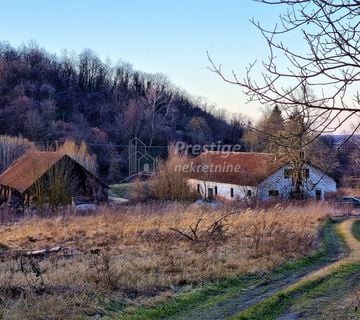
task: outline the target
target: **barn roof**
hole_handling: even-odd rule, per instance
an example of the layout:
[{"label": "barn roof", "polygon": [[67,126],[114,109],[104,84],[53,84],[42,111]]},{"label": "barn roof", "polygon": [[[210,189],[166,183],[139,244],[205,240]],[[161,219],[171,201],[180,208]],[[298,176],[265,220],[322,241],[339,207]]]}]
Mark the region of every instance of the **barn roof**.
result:
[{"label": "barn roof", "polygon": [[4,185],[23,193],[30,187],[51,167],[66,155],[61,153],[55,152],[45,152],[33,151],[26,153],[12,163],[9,168],[0,175],[0,185]]},{"label": "barn roof", "polygon": [[191,178],[200,179],[202,180],[250,186],[257,186],[262,181],[288,162],[285,158],[280,158],[274,154],[266,153],[238,152],[227,152],[210,151],[202,153],[190,161],[195,165],[211,165],[212,169],[203,170],[190,174]]}]

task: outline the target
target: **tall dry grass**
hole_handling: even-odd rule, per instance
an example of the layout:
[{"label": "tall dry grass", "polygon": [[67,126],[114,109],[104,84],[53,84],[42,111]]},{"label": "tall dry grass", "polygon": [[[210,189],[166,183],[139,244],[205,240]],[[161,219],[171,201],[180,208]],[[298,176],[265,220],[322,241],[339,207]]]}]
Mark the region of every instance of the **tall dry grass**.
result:
[{"label": "tall dry grass", "polygon": [[162,200],[183,201],[194,200],[199,196],[191,190],[187,181],[188,173],[184,170],[184,166],[189,164],[189,159],[184,155],[178,153],[175,146],[170,146],[168,152],[168,157],[166,161],[162,161],[158,163],[157,174],[151,185],[151,194],[156,199]]},{"label": "tall dry grass", "polygon": [[[94,315],[104,302],[116,299],[127,305],[146,301],[147,298],[173,292],[176,287],[200,282],[206,279],[214,279],[267,270],[287,260],[310,252],[319,246],[318,232],[321,221],[333,213],[333,209],[322,204],[310,204],[305,207],[277,205],[268,209],[255,210],[230,207],[215,210],[177,204],[154,204],[124,207],[116,210],[103,209],[95,215],[82,217],[71,215],[52,218],[29,218],[14,224],[0,227],[0,274],[0,310],[4,319],[20,318],[25,319],[57,319],[72,318],[81,313]],[[17,253],[19,249],[38,249],[60,245],[64,248],[58,253],[21,261]],[[220,237],[210,235],[214,224]],[[183,235],[194,235],[194,229],[198,239]]]}]

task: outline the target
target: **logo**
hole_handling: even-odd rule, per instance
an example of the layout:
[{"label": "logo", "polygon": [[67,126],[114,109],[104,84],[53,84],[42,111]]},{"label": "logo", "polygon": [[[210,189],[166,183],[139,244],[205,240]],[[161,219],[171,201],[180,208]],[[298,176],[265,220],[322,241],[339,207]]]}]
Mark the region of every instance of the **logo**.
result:
[{"label": "logo", "polygon": [[[222,144],[221,142],[202,145],[198,144],[189,144],[179,141],[174,144],[174,151],[180,155],[189,156],[189,160],[205,152],[211,152],[217,154],[219,157],[224,158],[224,163],[218,165],[203,163],[200,165],[191,161],[181,165],[176,166],[175,171],[180,172],[193,173],[197,172],[206,173],[217,173],[238,172],[242,169],[239,165],[227,164],[225,159],[233,152],[237,152],[241,150],[241,145],[237,144],[233,145]],[[137,175],[146,176],[150,176],[155,174],[157,167],[157,159],[160,155],[151,148],[157,148],[157,152],[161,148],[169,148],[165,146],[148,146],[140,139],[136,137],[129,141],[128,148],[129,176],[125,179],[132,178]],[[155,159],[154,153],[158,155]],[[155,152],[150,152],[151,150]]]},{"label": "logo", "polygon": [[138,174],[151,175],[155,173],[156,167],[156,162],[155,158],[151,156],[148,149],[149,147],[143,142],[138,138],[134,138],[129,141],[129,155],[128,159],[129,163],[129,176],[132,176]]}]

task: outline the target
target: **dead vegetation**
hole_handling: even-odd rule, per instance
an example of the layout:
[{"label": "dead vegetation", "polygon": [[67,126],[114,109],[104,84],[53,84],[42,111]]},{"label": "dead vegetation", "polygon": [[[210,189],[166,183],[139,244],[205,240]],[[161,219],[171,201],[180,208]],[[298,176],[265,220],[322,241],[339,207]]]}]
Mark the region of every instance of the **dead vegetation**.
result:
[{"label": "dead vegetation", "polygon": [[188,173],[184,170],[184,166],[188,165],[189,159],[184,155],[178,153],[175,146],[170,146],[168,152],[168,157],[166,161],[160,161],[158,164],[157,173],[155,179],[153,179],[152,184],[151,193],[154,198],[159,200],[182,201],[196,200],[197,196],[190,188],[187,181]]},{"label": "dead vegetation", "polygon": [[[214,210],[176,204],[144,204],[113,210],[104,208],[95,215],[85,216],[64,215],[54,218],[26,218],[15,224],[0,226],[0,291],[1,317],[5,319],[55,319],[74,318],[80,314],[91,315],[106,313],[106,305],[112,301],[117,301],[117,308],[125,308],[131,304],[149,303],[156,297],[173,293],[177,287],[200,282],[204,280],[235,276],[246,273],[265,271],[287,260],[310,252],[318,246],[318,229],[321,221],[333,211],[322,204],[314,204],[301,207],[290,205],[284,208],[279,205],[267,210],[225,208]],[[62,249],[55,252],[25,257],[18,252],[57,247]]]}]

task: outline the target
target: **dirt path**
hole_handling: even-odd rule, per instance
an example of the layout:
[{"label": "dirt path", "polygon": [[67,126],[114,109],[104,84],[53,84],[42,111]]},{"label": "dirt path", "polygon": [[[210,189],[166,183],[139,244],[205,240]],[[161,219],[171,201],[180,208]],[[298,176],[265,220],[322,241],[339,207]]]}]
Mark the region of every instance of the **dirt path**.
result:
[{"label": "dirt path", "polygon": [[342,222],[338,227],[339,232],[343,236],[347,246],[348,246],[348,252],[347,256],[338,261],[331,264],[327,266],[313,272],[303,277],[298,281],[292,285],[287,288],[286,291],[290,291],[297,287],[297,286],[301,286],[304,282],[311,281],[324,277],[332,273],[334,270],[343,265],[354,262],[360,262],[360,242],[353,236],[351,228],[353,224],[356,219],[350,219]]},{"label": "dirt path", "polygon": [[290,319],[293,320],[301,318],[310,319],[355,319],[359,318],[358,310],[360,305],[359,295],[360,291],[360,277],[358,268],[339,277],[338,273],[354,264],[359,266],[360,260],[360,243],[354,236],[352,232],[353,223],[360,220],[358,219],[345,220],[340,224],[338,230],[342,235],[348,247],[348,255],[340,260],[307,275],[281,292],[288,293],[294,292],[305,284],[318,282],[318,284],[313,288],[293,297],[292,305],[297,306],[294,308],[289,308],[277,319],[282,320]]},{"label": "dirt path", "polygon": [[174,320],[210,320],[225,319],[232,316],[258,302],[266,298],[280,290],[284,289],[301,278],[304,274],[297,273],[290,276],[289,275],[285,275],[276,279],[272,279],[266,280],[258,285],[245,288],[221,302],[209,307],[200,307],[187,312],[182,313],[182,315],[168,318]]},{"label": "dirt path", "polygon": [[[352,236],[351,229],[353,220],[347,220],[338,225],[339,231],[343,236],[349,248],[349,253],[345,258],[343,252],[339,251],[340,246],[335,239],[330,250],[330,254],[326,266],[317,264],[285,272],[272,274],[265,276],[263,280],[255,285],[240,289],[220,302],[209,306],[198,306],[198,307],[170,318],[174,320],[186,320],[190,319],[195,320],[200,320],[225,319],[234,315],[268,297],[276,293],[281,290],[285,290],[305,281],[315,278],[330,272],[339,265],[356,260],[360,258],[360,243]],[[339,258],[340,260],[333,262]]]}]

